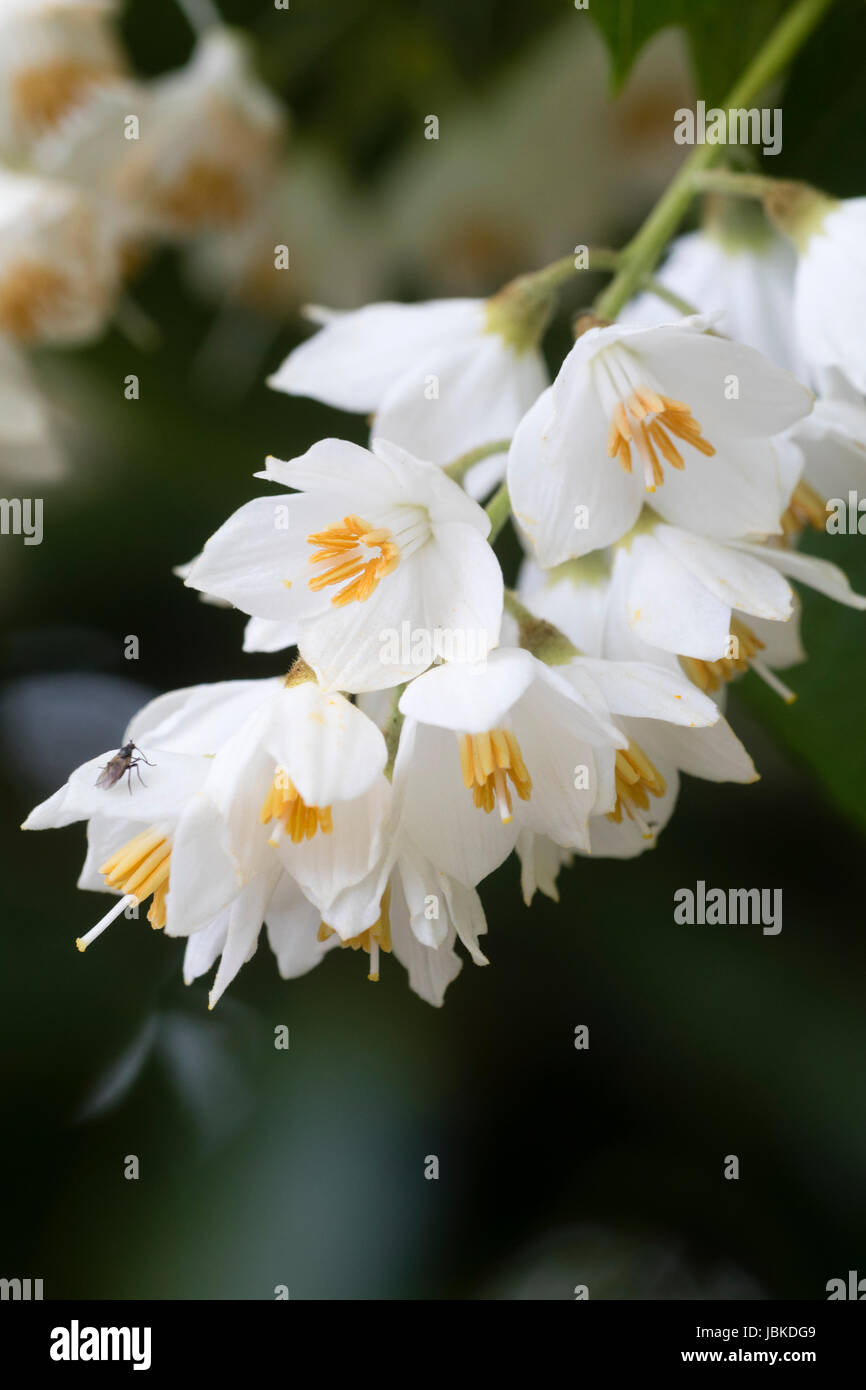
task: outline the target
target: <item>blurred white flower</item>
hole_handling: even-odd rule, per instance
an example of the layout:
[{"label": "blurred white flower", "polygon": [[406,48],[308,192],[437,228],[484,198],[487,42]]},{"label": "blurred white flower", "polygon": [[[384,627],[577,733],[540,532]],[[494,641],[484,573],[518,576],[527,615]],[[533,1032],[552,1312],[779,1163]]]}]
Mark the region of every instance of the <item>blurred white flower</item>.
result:
[{"label": "blurred white flower", "polygon": [[21,158],[34,143],[59,126],[78,107],[85,103],[96,91],[119,80],[124,68],[122,53],[109,24],[117,9],[116,0],[0,0],[0,155],[7,159]]},{"label": "blurred white flower", "polygon": [[283,107],[254,74],[248,42],[241,32],[215,29],[200,38],[187,67],[156,80],[148,90],[146,113],[139,142],[130,142],[116,177],[119,198],[140,211],[143,224],[168,235],[185,236],[213,226],[238,226],[256,210],[272,181],[285,127]]},{"label": "blurred white flower", "polygon": [[93,203],[77,189],[57,181],[0,170],[0,336],[21,344],[41,343],[68,344],[89,340],[104,327],[118,289],[119,269],[115,250]]}]

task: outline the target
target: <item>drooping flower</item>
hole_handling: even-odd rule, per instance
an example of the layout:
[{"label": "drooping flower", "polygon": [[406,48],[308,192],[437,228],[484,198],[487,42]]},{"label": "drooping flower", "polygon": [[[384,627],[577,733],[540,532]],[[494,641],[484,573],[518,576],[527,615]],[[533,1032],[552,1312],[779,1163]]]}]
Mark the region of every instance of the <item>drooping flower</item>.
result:
[{"label": "drooping flower", "polygon": [[702,689],[716,697],[729,681],[751,669],[788,701],[794,696],[772,673],[801,661],[797,596],[788,580],[801,582],[852,608],[866,609],[866,599],[852,591],[843,573],[834,564],[775,543],[716,542],[643,519],[640,527],[613,550],[567,563],[545,574],[528,564],[521,574],[521,596],[532,610],[561,629],[582,651],[616,661],[646,661],[682,669]]},{"label": "drooping flower", "polygon": [[795,321],[800,350],[815,371],[836,368],[843,371],[860,393],[866,393],[866,349],[861,331],[866,302],[866,197],[836,200],[803,185],[780,183],[765,201],[771,216],[793,241],[799,254],[795,283]]},{"label": "drooping flower", "polygon": [[615,802],[615,754],[628,741],[571,686],[563,673],[547,666],[524,650],[503,647],[491,653],[486,662],[438,666],[409,684],[399,706],[406,718],[401,737],[401,755],[412,769],[404,792],[403,823],[407,832],[442,870],[463,884],[476,882],[497,867],[511,852],[522,829],[544,834],[566,847],[587,846],[587,823],[595,808],[613,809]]},{"label": "drooping flower", "polygon": [[40,144],[35,153],[40,169],[79,185],[101,201],[105,213],[129,247],[154,237],[185,238],[207,231],[239,228],[257,211],[274,178],[284,130],[284,113],[278,101],[256,77],[243,34],[216,28],[201,36],[186,67],[146,84],[129,80],[99,90]]},{"label": "drooping flower", "polygon": [[512,442],[508,466],[509,490],[515,515],[544,568],[613,543],[631,529],[646,502],[669,523],[718,539],[778,533],[788,493],[770,438],[810,412],[813,396],[791,376],[749,347],[711,334],[706,320],[696,317],[654,328],[593,327],[581,336],[566,358],[555,381],[522,420]]},{"label": "drooping flower", "polygon": [[119,284],[119,269],[114,246],[92,202],[76,189],[56,181],[0,170],[0,335],[18,344],[50,343],[65,344],[86,341],[103,328]]},{"label": "drooping flower", "polygon": [[[320,326],[319,332],[292,352],[268,382],[275,389],[295,395],[307,395],[343,409],[373,415],[373,434],[393,441],[419,457],[444,465],[475,448],[510,438],[519,421],[548,383],[537,342],[553,301],[528,287],[529,276],[488,300],[453,299],[414,304],[382,303],[345,313],[314,309],[307,312]],[[467,490],[480,497],[503,473],[501,454],[467,475]]]},{"label": "drooping flower", "polygon": [[323,695],[312,680],[302,679],[226,682],[172,692],[148,704],[131,722],[124,739],[146,749],[147,774],[126,786],[123,777],[112,786],[100,785],[99,772],[110,755],[89,762],[72,774],[67,785],[29,816],[24,827],[33,830],[88,820],[88,856],[79,885],[120,893],[119,903],[79,943],[82,950],[128,905],[152,899],[148,919],[171,935],[208,934],[189,951],[192,963],[223,953],[212,1003],[255,947],[263,921],[269,921],[284,967],[291,961],[308,970],[317,957],[308,939],[310,923],[317,928],[320,918],[296,882],[280,887],[286,864],[274,848],[281,836],[299,846],[319,835],[345,841],[344,813],[351,821],[351,804],[380,775],[387,753],[382,735],[367,717],[339,695]]},{"label": "drooping flower", "polygon": [[[788,242],[765,221],[756,204],[736,199],[736,222],[730,215],[711,221],[699,231],[687,233],[673,242],[666,260],[656,276],[657,281],[703,314],[711,315],[719,332],[758,351],[803,382],[812,385],[806,360],[798,347],[794,324],[794,281],[797,257]],[[671,321],[671,308],[660,297],[646,290],[629,303],[617,318],[619,323],[630,326],[654,326]]]},{"label": "drooping flower", "polygon": [[468,649],[481,654],[497,642],[502,606],[502,575],[495,556],[485,539],[491,525],[484,511],[436,466],[421,462],[391,444],[377,440],[372,453],[346,441],[324,439],[299,458],[288,462],[270,459],[262,477],[300,490],[298,495],[262,498],[245,505],[210,538],[186,581],[192,587],[228,600],[254,617],[274,625],[296,622],[299,648],[324,688],[359,692],[394,685],[426,669],[435,654],[431,640],[408,644],[402,636],[448,632],[464,639]]},{"label": "drooping flower", "polygon": [[207,228],[239,225],[255,209],[272,179],[284,129],[284,113],[279,102],[254,74],[248,44],[239,32],[216,28],[202,35],[186,67],[154,82],[149,92],[147,119],[139,141],[132,144],[117,175],[120,198],[139,208],[155,229],[182,236]]}]

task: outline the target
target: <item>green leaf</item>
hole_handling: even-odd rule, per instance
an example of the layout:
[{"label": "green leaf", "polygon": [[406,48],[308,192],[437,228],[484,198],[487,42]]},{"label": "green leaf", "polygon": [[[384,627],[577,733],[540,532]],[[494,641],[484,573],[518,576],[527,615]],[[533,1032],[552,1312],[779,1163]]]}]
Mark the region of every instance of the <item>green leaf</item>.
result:
[{"label": "green leaf", "polygon": [[611,56],[613,89],[617,92],[623,87],[641,50],[659,31],[673,26],[681,28],[685,33],[693,66],[697,96],[712,104],[722,101],[787,6],[786,0],[661,0],[591,0],[589,11],[603,35]]}]

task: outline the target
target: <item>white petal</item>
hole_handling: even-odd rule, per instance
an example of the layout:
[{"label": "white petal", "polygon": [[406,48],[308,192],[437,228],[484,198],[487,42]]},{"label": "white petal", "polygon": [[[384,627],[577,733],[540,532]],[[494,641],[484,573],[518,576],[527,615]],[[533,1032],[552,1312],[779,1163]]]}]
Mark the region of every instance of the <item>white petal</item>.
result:
[{"label": "white petal", "polygon": [[110,788],[95,786],[101,770],[118,750],[112,750],[84,764],[73,772],[65,786],[31,812],[22,828],[30,830],[61,827],[92,816],[113,817],[149,824],[174,820],[198,791],[208,771],[207,759],[151,750],[155,766],[142,769],[147,778],[139,785],[137,769],[133,771],[134,784],[125,776]]},{"label": "white petal", "polygon": [[410,986],[422,999],[438,1007],[443,1003],[447,987],[460,972],[462,963],[451,945],[444,943],[436,949],[421,944],[412,930],[401,884],[396,874],[393,878],[390,917],[393,954],[408,972]]},{"label": "white petal", "polygon": [[[814,397],[796,378],[754,349],[715,334],[697,331],[689,325],[698,320],[646,330],[642,337],[629,339],[628,346],[644,358],[668,395],[688,404],[706,439],[718,447],[725,438],[769,437],[782,431],[810,413]],[[737,395],[730,389],[735,380]]]},{"label": "white petal", "polygon": [[[555,386],[542,395],[518,426],[509,454],[507,477],[513,513],[529,539],[540,564],[546,568],[612,543],[631,529],[643,505],[642,488],[634,475],[626,473],[607,453],[608,423],[589,373],[583,364],[570,365],[567,357]],[[565,387],[558,391],[568,367],[570,371]]]},{"label": "white petal", "polygon": [[866,609],[866,597],[853,592],[844,573],[835,565],[828,561],[796,551],[772,546],[758,546],[737,543],[735,548],[747,556],[786,575],[847,606],[861,610]]},{"label": "white petal", "polygon": [[186,808],[177,825],[172,838],[169,890],[166,896],[166,916],[165,931],[167,936],[189,935],[204,926],[237,897],[241,885],[235,867],[225,848],[226,833],[224,823],[216,807],[207,797],[199,795]]},{"label": "white petal", "polygon": [[[541,355],[534,351],[518,354],[496,333],[488,333],[473,341],[448,347],[411,365],[393,384],[380,401],[373,427],[375,433],[405,446],[420,457],[445,465],[472,449],[499,439],[510,439],[520,419],[548,384]],[[431,379],[435,379],[436,393],[431,393]]]},{"label": "white petal", "polygon": [[567,676],[573,667],[587,671],[599,686],[612,714],[658,719],[692,727],[713,725],[718,717],[718,709],[714,702],[695,688],[682,673],[644,662],[602,661],[581,658],[561,670]]},{"label": "white petal", "polygon": [[387,751],[382,733],[370,719],[341,695],[323,693],[314,682],[308,681],[280,691],[274,703],[274,721],[267,734],[266,745],[278,765],[283,768],[308,806],[324,807],[359,797],[368,790],[385,766]]},{"label": "white petal", "polygon": [[457,731],[472,733],[487,731],[501,724],[508,712],[536,677],[536,660],[527,652],[517,648],[509,649],[501,648],[491,652],[486,662],[448,664],[436,667],[409,684],[400,701],[400,712],[414,720]]},{"label": "white petal", "polygon": [[357,311],[333,315],[313,338],[294,350],[267,382],[272,388],[292,394],[309,396],[346,410],[367,413],[377,408],[386,390],[415,362],[423,362],[428,354],[472,335],[480,334],[483,328],[483,301],[456,299],[406,305],[395,303],[371,304]]},{"label": "white petal", "polygon": [[763,561],[762,551],[757,547],[732,544],[727,546],[668,527],[658,527],[654,534],[666,551],[672,555],[718,599],[726,604],[756,616],[783,620],[791,614],[792,594],[789,585]]},{"label": "white petal", "polygon": [[325,954],[338,944],[338,937],[332,937],[323,943],[318,940],[318,930],[321,920],[320,912],[309,902],[289,875],[281,874],[265,911],[268,941],[276,958],[280,975],[285,979],[296,978],[307,973],[319,963]]},{"label": "white petal", "polygon": [[651,507],[670,524],[717,538],[742,537],[759,534],[775,534],[781,532],[780,518],[788,503],[791,487],[787,473],[780,464],[773,444],[765,440],[737,439],[735,443],[722,442],[710,459],[675,438],[675,443],[686,461],[685,469],[664,468],[665,482],[652,494]]}]

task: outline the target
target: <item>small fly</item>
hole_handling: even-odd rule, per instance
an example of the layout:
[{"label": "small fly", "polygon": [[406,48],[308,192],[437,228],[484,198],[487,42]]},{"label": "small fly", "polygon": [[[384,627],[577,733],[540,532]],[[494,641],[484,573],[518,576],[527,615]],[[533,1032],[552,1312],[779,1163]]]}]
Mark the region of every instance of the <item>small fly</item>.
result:
[{"label": "small fly", "polygon": [[[108,789],[116,784],[124,775],[128,775],[128,784],[130,795],[132,791],[131,778],[132,770],[136,768],[142,787],[144,784],[139,765],[143,761],[149,766],[155,766],[131,740],[123,745],[102,769],[96,783],[96,787]],[[135,758],[134,754],[140,755]]]}]

